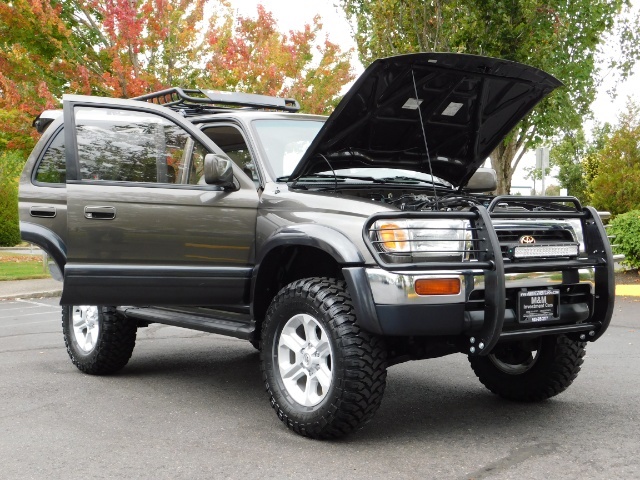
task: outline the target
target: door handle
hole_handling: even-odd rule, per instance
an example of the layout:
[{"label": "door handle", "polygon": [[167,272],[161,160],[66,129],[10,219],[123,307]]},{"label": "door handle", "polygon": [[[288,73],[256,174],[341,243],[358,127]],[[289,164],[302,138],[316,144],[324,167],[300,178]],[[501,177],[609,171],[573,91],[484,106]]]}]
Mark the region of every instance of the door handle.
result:
[{"label": "door handle", "polygon": [[52,206],[31,206],[30,209],[30,214],[32,217],[51,218],[56,217],[56,207]]},{"label": "door handle", "polygon": [[104,220],[110,220],[116,218],[116,211],[115,207],[107,206],[85,206],[84,211],[85,218],[89,219]]}]

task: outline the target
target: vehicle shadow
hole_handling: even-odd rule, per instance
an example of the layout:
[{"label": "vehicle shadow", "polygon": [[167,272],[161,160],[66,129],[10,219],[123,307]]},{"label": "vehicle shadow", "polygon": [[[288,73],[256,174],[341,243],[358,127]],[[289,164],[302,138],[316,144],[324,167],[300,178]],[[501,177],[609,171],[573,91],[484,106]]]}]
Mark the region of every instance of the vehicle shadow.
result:
[{"label": "vehicle shadow", "polygon": [[[567,401],[561,397],[540,403],[531,404],[506,401],[492,394],[479,383],[466,363],[452,357],[451,366],[443,359],[434,373],[429,360],[396,366],[389,370],[387,390],[381,407],[369,424],[356,434],[337,441],[342,444],[409,439],[431,441],[438,439],[451,441],[460,436],[488,440],[496,435],[511,436],[520,435],[535,440],[538,431],[544,439],[544,431],[562,424],[574,423],[580,420],[576,416],[602,415],[603,412],[587,411],[599,407],[592,405],[576,405],[576,396]],[[183,348],[165,343],[135,353],[130,363],[114,380],[127,383],[126,388],[140,389],[142,384],[153,384],[154,391],[172,392],[177,401],[181,398],[204,409],[214,406],[218,412],[225,411],[230,415],[236,414],[239,408],[252,412],[255,428],[273,429],[278,422],[267,399],[259,366],[259,354],[250,345],[235,341],[220,344],[217,340]],[[293,434],[292,440],[299,438]]]}]

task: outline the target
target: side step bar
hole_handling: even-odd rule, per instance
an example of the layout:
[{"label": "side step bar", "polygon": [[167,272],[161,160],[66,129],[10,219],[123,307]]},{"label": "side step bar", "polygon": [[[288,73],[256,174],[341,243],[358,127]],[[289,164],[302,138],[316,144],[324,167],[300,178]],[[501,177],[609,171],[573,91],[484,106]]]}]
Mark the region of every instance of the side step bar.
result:
[{"label": "side step bar", "polygon": [[133,318],[151,323],[158,323],[212,333],[225,335],[247,340],[252,340],[254,332],[254,328],[250,323],[224,318],[216,318],[209,316],[200,315],[184,312],[179,312],[166,309],[147,307],[130,307],[124,306],[117,309],[118,312],[129,318]]}]

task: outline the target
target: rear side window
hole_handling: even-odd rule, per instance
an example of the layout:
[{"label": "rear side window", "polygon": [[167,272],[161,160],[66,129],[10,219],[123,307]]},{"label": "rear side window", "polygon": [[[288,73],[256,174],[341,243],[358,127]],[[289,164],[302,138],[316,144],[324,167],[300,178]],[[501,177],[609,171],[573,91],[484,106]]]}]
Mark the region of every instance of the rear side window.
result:
[{"label": "rear side window", "polygon": [[78,153],[82,180],[95,180],[175,184],[188,183],[188,163],[194,142],[189,133],[177,125],[163,117],[148,113],[108,108],[77,108],[76,113],[76,129]]},{"label": "rear side window", "polygon": [[39,183],[62,184],[66,183],[66,167],[64,137],[64,131],[61,129],[56,135],[45,152],[36,170],[35,181]]}]

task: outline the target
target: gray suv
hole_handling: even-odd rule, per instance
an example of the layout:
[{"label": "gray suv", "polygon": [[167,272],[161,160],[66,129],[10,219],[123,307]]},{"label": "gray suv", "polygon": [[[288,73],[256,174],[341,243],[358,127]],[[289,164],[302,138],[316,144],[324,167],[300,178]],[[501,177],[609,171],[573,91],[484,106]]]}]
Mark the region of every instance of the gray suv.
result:
[{"label": "gray suv", "polygon": [[22,239],[39,245],[51,255],[53,274],[63,281],[62,324],[66,347],[74,365],[88,374],[110,374],[123,368],[133,352],[137,329],[156,322],[246,339],[258,348],[265,386],[276,415],[294,432],[317,439],[344,436],[370,420],[382,401],[388,365],[458,353],[467,354],[473,371],[491,392],[518,401],[540,401],[564,391],[578,375],[587,343],[601,337],[609,325],[614,303],[613,255],[598,213],[572,197],[490,196],[496,185],[495,172],[480,167],[513,126],[561,82],[537,69],[508,61],[467,55],[422,53],[376,60],[360,77],[329,117],[299,114],[297,101],[256,95],[175,88],[129,100],[71,95],[63,97],[63,112],[46,112],[33,123],[43,134],[26,165],[19,190]]}]

